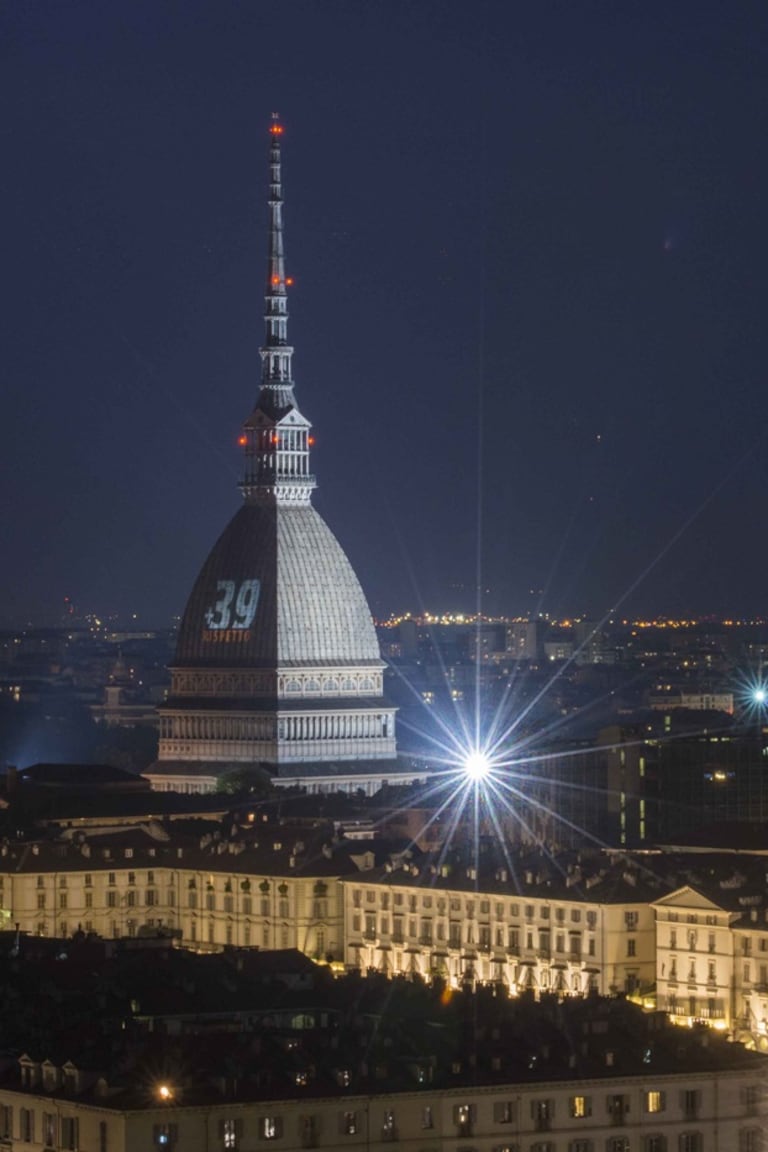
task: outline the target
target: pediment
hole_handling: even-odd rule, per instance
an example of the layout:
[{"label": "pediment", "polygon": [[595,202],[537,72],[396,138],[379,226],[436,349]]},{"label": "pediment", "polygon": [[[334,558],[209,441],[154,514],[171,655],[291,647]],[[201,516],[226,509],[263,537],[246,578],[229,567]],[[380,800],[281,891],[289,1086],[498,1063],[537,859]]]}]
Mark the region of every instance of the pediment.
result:
[{"label": "pediment", "polygon": [[728,906],[726,903],[717,903],[690,885],[684,885],[663,897],[653,902],[653,907],[672,908],[678,908],[694,910],[727,910]]},{"label": "pediment", "polygon": [[304,417],[295,408],[289,410],[285,415],[279,418],[276,422],[276,427],[296,426],[305,427],[309,427],[309,421]]}]

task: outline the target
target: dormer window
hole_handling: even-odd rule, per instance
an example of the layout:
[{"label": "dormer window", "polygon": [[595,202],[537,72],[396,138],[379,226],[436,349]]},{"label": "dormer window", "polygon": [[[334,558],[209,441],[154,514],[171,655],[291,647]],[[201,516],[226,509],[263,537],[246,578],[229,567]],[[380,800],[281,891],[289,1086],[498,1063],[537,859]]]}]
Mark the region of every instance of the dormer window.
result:
[{"label": "dormer window", "polygon": [[59,1085],[59,1069],[49,1061],[45,1061],[42,1066],[42,1078],[44,1087],[46,1091],[55,1091]]},{"label": "dormer window", "polygon": [[62,1067],[63,1083],[63,1091],[70,1093],[76,1093],[79,1089],[79,1071],[72,1063],[68,1062]]},{"label": "dormer window", "polygon": [[41,1075],[40,1063],[34,1062],[26,1053],[19,1058],[22,1087],[29,1088],[35,1087],[40,1083]]}]

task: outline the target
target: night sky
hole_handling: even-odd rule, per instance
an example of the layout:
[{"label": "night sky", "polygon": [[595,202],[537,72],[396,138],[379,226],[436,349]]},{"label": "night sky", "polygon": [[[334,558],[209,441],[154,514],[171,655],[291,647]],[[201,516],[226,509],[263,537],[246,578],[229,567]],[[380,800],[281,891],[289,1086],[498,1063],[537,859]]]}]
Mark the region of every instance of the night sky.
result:
[{"label": "night sky", "polygon": [[375,611],[473,609],[479,551],[486,611],[597,615],[617,604],[635,614],[767,613],[768,425],[766,421],[768,260],[768,7],[761,3],[526,3],[509,0],[284,0],[16,1],[0,7],[2,304],[0,314],[1,623],[55,621],[68,594],[82,611],[137,613],[139,624],[163,625],[180,612],[205,555],[240,503],[237,435],[258,391],[266,236],[267,129],[272,111],[282,115],[287,263],[297,399],[315,428],[316,505],[346,548]]}]

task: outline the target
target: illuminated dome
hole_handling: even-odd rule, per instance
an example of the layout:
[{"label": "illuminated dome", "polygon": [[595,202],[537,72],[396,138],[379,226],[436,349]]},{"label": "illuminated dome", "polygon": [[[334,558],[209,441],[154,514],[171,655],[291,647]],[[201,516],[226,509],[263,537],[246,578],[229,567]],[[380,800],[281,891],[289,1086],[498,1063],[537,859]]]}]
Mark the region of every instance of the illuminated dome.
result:
[{"label": "illuminated dome", "polygon": [[[282,508],[248,504],[239,510],[213,548],[195,584],[182,621],[174,663],[176,667],[220,666],[225,653],[227,667],[282,668],[308,666],[328,668],[361,665],[381,666],[379,646],[364,594],[350,563],[335,537],[314,507]],[[247,621],[247,627],[231,627]],[[230,595],[231,604],[222,604]]]},{"label": "illuminated dome", "polygon": [[265,301],[266,339],[261,351],[262,368],[259,395],[240,439],[246,458],[241,486],[245,503],[215,544],[196,581],[183,616],[172,671],[171,693],[160,713],[159,759],[147,773],[154,788],[202,791],[215,786],[218,775],[235,765],[262,763],[287,772],[286,766],[395,759],[394,710],[383,698],[383,663],[366,598],[342,548],[310,502],[315,480],[310,471],[311,426],[296,404],[292,374],[292,350],[287,339],[287,286],[283,247],[280,124],[275,118],[270,135],[269,247]]}]

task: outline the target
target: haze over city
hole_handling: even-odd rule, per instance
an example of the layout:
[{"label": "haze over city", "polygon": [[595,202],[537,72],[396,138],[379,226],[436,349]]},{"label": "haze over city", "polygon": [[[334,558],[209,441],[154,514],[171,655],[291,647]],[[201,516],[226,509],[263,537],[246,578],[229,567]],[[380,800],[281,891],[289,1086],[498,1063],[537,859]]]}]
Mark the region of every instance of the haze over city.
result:
[{"label": "haze over city", "polygon": [[490,612],[600,615],[632,588],[625,610],[637,614],[760,614],[764,599],[766,197],[766,11],[756,4],[687,6],[460,3],[149,3],[128,4],[10,5],[2,13],[5,180],[0,191],[4,236],[2,483],[5,491],[0,602],[5,622],[57,620],[65,594],[90,610],[164,625],[182,609],[194,572],[239,500],[237,434],[256,394],[263,329],[264,126],[274,109],[284,118],[291,329],[297,386],[316,435],[317,504],[347,550],[378,618],[397,610],[474,611],[479,539],[483,607]]}]

